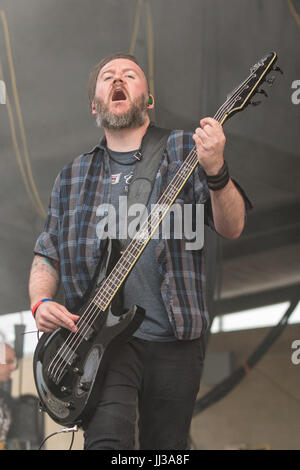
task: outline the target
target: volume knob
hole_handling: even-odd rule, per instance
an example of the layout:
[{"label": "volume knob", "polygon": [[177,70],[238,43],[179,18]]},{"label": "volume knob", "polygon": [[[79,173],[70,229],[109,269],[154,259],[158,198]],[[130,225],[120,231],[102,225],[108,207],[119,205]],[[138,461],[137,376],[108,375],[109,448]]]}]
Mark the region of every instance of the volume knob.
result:
[{"label": "volume knob", "polygon": [[62,386],[60,390],[61,390],[62,393],[69,394],[71,391],[68,387],[64,386]]},{"label": "volume knob", "polygon": [[65,407],[68,409],[74,409],[74,403],[70,401],[70,402],[65,403]]},{"label": "volume knob", "polygon": [[91,382],[80,382],[78,386],[79,386],[80,389],[84,391],[88,391],[89,390],[91,386]]},{"label": "volume knob", "polygon": [[82,369],[78,368],[79,367],[74,367],[73,370],[74,373],[79,375],[79,376],[83,375],[83,373]]}]

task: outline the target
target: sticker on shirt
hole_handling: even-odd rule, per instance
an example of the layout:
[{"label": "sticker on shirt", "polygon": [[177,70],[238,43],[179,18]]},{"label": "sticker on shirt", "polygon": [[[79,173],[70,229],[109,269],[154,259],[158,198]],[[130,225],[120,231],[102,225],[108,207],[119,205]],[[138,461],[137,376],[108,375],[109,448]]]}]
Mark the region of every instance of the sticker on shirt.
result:
[{"label": "sticker on shirt", "polygon": [[120,178],[122,173],[117,174],[111,175],[111,184],[118,184],[120,180]]}]

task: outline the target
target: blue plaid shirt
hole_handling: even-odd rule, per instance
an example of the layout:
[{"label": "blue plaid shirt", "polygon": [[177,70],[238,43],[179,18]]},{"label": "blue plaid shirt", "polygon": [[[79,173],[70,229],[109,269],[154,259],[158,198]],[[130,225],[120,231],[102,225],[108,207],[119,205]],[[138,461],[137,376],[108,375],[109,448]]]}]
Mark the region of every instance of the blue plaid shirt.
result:
[{"label": "blue plaid shirt", "polygon": [[[76,158],[62,169],[56,179],[51,196],[45,226],[35,245],[34,252],[59,262],[67,307],[71,312],[88,288],[98,263],[102,255],[100,241],[96,231],[101,216],[97,216],[96,212],[99,205],[110,203],[111,177],[109,158],[102,142],[92,150]],[[176,338],[185,340],[197,338],[205,333],[210,323],[206,305],[203,250],[185,250],[185,239],[159,239],[157,243],[156,255],[160,272],[163,276],[161,290],[162,298]],[[159,182],[159,195],[163,192],[194,145],[191,133],[176,130],[171,132],[161,162],[157,177]],[[214,229],[210,200],[210,195],[202,167],[198,164],[195,170],[188,180],[176,199],[176,204],[204,204],[205,212],[205,222]]]}]

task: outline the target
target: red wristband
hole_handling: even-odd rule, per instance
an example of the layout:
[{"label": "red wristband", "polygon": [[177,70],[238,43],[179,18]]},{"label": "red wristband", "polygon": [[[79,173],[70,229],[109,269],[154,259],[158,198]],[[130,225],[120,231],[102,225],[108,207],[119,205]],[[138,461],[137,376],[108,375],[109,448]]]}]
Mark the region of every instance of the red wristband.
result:
[{"label": "red wristband", "polygon": [[41,304],[46,301],[52,301],[52,299],[44,298],[46,299],[43,299],[37,302],[32,309],[32,314],[34,319],[35,318],[36,312],[36,311]]}]

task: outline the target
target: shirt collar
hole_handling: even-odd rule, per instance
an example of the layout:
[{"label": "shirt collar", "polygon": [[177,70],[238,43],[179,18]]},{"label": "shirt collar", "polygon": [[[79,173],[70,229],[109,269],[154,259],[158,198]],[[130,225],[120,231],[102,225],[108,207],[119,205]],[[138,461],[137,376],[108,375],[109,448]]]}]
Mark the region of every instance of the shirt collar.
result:
[{"label": "shirt collar", "polygon": [[100,150],[104,151],[106,148],[106,139],[104,135],[100,140],[99,143],[88,152],[84,153],[87,155],[93,154],[94,153]]},{"label": "shirt collar", "polygon": [[[100,150],[104,151],[106,148],[106,139],[105,135],[100,139],[99,144],[98,144],[90,151],[85,154],[88,155],[94,153],[99,150]],[[152,121],[151,120],[148,127],[156,126],[154,125],[156,124]]]}]

